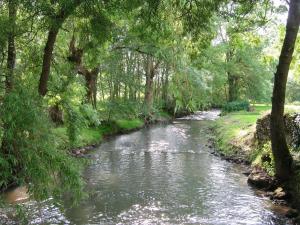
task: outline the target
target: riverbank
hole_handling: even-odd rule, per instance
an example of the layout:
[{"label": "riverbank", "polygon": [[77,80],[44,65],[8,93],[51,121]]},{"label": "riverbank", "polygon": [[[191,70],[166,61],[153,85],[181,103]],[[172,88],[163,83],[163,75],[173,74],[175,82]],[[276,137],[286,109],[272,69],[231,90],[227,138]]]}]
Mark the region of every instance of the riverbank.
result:
[{"label": "riverbank", "polygon": [[[86,127],[81,129],[79,133],[78,138],[75,143],[71,146],[68,138],[67,132],[67,128],[64,126],[54,128],[53,132],[56,137],[58,148],[60,149],[69,151],[73,156],[80,157],[89,151],[100,145],[104,140],[110,137],[117,135],[129,133],[140,129],[150,124],[139,118],[134,119],[120,119],[108,121],[103,121],[99,126],[95,127]],[[172,116],[164,112],[163,112],[154,116],[153,120],[149,123],[151,124],[159,122],[165,123],[170,121],[174,118]]]},{"label": "riverbank", "polygon": [[[167,113],[162,112],[154,115],[153,119],[149,122],[145,122],[144,120],[138,118],[132,119],[120,119],[108,121],[103,121],[99,126],[95,127],[87,127],[80,129],[78,137],[79,137],[73,145],[72,147],[71,147],[67,133],[67,127],[63,126],[53,128],[52,131],[55,137],[57,147],[62,150],[70,152],[71,155],[75,157],[84,157],[85,154],[99,146],[103,141],[115,136],[130,133],[139,130],[148,125],[158,123],[167,123],[171,121],[173,117]],[[0,203],[5,205],[0,206],[0,220],[6,224],[15,224],[15,221],[19,221],[22,217],[18,211],[18,210],[22,209],[17,206],[18,203],[22,203],[28,201],[29,197],[26,186],[17,187],[3,193],[0,197]],[[13,207],[7,207],[6,203]]]},{"label": "riverbank", "polygon": [[[270,197],[273,201],[278,209],[278,205],[283,207],[281,213],[289,217],[294,217],[298,215],[296,211],[290,208],[290,209],[285,206],[291,206],[294,208],[300,209],[299,201],[297,200],[300,192],[298,186],[299,176],[298,171],[289,184],[278,184],[274,177],[274,165],[271,150],[270,141],[267,141],[262,145],[258,143],[256,129],[256,124],[257,120],[270,113],[271,105],[255,105],[250,112],[242,111],[232,112],[222,116],[212,125],[212,127],[214,134],[213,142],[217,150],[216,154],[229,161],[237,163],[242,163],[247,165],[248,171],[244,173],[248,176],[248,183],[263,191],[259,193],[264,197]],[[299,112],[299,108],[292,106],[286,106],[287,112]],[[298,158],[294,157],[297,163]],[[293,150],[291,154],[295,155]]]},{"label": "riverbank", "polygon": [[258,119],[270,109],[270,106],[264,105],[258,105],[253,108],[253,111],[249,112],[245,111],[232,112],[222,116],[211,126],[214,131],[214,143],[215,143],[219,153],[224,157],[232,160],[238,162],[242,162],[248,164],[250,164],[253,160],[254,135],[257,118]]}]

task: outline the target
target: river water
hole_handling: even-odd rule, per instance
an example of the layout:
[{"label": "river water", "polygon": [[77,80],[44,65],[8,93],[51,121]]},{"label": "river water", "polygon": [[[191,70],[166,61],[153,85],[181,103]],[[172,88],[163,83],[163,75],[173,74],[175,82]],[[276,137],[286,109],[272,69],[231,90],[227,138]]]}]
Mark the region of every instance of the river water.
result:
[{"label": "river water", "polygon": [[184,224],[221,225],[242,225],[287,224],[286,219],[270,211],[270,204],[269,200],[258,197],[253,189],[247,185],[247,177],[242,174],[243,169],[241,166],[229,163],[211,154],[207,145],[210,132],[208,126],[218,115],[219,111],[210,111],[179,119],[170,124],[155,125],[130,134],[123,135],[112,138],[104,143],[90,154],[93,163],[87,167],[84,173],[87,183],[88,198],[75,207],[69,206],[67,202],[59,207],[50,200],[41,203],[39,208],[35,202],[28,202],[26,206],[31,217],[30,224],[75,224],[80,225],[93,224]]}]

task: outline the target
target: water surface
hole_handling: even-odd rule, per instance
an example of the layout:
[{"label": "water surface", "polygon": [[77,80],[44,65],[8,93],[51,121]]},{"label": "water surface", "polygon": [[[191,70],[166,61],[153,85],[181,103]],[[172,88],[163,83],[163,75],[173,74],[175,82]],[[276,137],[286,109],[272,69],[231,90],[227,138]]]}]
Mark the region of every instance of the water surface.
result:
[{"label": "water surface", "polygon": [[157,125],[129,134],[116,137],[107,141],[90,154],[93,163],[85,170],[84,175],[87,181],[87,191],[90,197],[83,201],[76,207],[69,206],[68,202],[58,208],[49,200],[40,204],[39,211],[36,202],[27,203],[31,216],[31,224],[75,224],[80,225],[89,224],[181,224],[226,225],[237,225],[288,224],[285,219],[273,213],[269,208],[270,202],[255,195],[254,191],[247,184],[247,178],[242,173],[243,167],[232,164],[212,155],[207,145],[210,132],[208,126],[218,114],[218,110],[206,113],[199,113],[195,115],[179,119],[170,124]]}]

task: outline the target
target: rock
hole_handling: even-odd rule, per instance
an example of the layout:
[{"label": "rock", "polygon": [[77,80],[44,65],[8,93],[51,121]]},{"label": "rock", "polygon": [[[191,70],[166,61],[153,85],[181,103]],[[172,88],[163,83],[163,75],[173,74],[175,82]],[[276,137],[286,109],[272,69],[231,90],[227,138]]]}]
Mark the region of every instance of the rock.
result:
[{"label": "rock", "polygon": [[269,187],[270,185],[269,180],[264,177],[263,177],[259,174],[250,174],[248,177],[248,183],[258,188],[262,188],[264,189]]},{"label": "rock", "polygon": [[266,192],[265,196],[271,198],[274,194],[274,192]]},{"label": "rock", "polygon": [[251,173],[251,171],[246,171],[241,174],[244,174],[245,176],[249,176]]},{"label": "rock", "polygon": [[270,197],[273,199],[280,199],[278,200],[282,199],[286,199],[287,198],[287,194],[283,189],[282,187],[278,187],[273,193],[274,194]]},{"label": "rock", "polygon": [[286,201],[282,199],[281,200],[279,199],[273,199],[272,203],[275,205],[283,206],[287,206],[288,205]]},{"label": "rock", "polygon": [[258,188],[267,190],[271,188],[274,182],[273,178],[270,177],[265,171],[258,167],[254,167],[249,176],[248,177],[248,182],[249,184]]},{"label": "rock", "polygon": [[80,155],[81,153],[80,149],[76,149],[78,150],[74,150],[73,153],[76,155]]},{"label": "rock", "polygon": [[[300,146],[300,113],[288,113],[284,115],[284,119],[285,131],[288,144],[293,147],[296,148]],[[268,114],[257,120],[256,127],[255,138],[258,142],[259,146],[265,143],[269,140],[270,140],[270,114]]]}]

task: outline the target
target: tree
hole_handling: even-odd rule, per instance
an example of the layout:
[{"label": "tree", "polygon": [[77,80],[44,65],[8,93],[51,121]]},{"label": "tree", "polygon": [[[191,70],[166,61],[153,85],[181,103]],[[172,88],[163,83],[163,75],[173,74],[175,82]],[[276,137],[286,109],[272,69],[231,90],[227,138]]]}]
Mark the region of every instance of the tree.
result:
[{"label": "tree", "polygon": [[15,66],[16,60],[16,56],[15,37],[16,22],[17,12],[17,4],[16,0],[9,0],[8,3],[9,18],[9,22],[11,26],[8,33],[8,39],[7,43],[8,47],[7,52],[7,64],[6,85],[6,91],[8,92],[12,89],[13,83],[13,77]]},{"label": "tree", "polygon": [[292,170],[292,164],[293,160],[288,148],[285,136],[284,127],[284,110],[285,98],[286,86],[289,69],[291,63],[298,32],[300,23],[300,0],[291,0],[289,4],[289,10],[288,17],[286,25],[286,32],[280,56],[279,61],[275,75],[272,101],[271,122],[271,135],[272,151],[274,156],[276,177],[281,181],[289,180]]},{"label": "tree", "polygon": [[144,104],[146,108],[146,114],[150,114],[152,112],[153,108],[152,109],[153,105],[153,83],[156,72],[157,69],[159,65],[159,61],[155,62],[154,62],[153,58],[149,55],[148,54],[145,67],[146,76],[145,93]]},{"label": "tree", "polygon": [[74,34],[70,42],[69,48],[70,52],[70,56],[68,58],[69,61],[75,64],[75,65],[77,72],[85,78],[85,82],[87,93],[86,98],[87,102],[92,104],[95,109],[96,107],[97,98],[96,100],[97,93],[97,79],[99,72],[99,66],[96,67],[91,70],[87,69],[83,64],[82,60],[83,54],[83,49],[81,49],[75,46],[75,37]]},{"label": "tree", "polygon": [[[55,42],[60,29],[64,22],[82,2],[82,0],[74,0],[70,1],[65,1],[67,2],[62,1],[61,4],[62,5],[58,13],[51,16],[51,22],[46,43],[45,45],[43,57],[42,71],[40,75],[39,88],[39,94],[43,96],[45,96],[48,90],[47,89],[47,85],[49,77],[52,59]],[[53,1],[53,5],[55,4]]]}]

